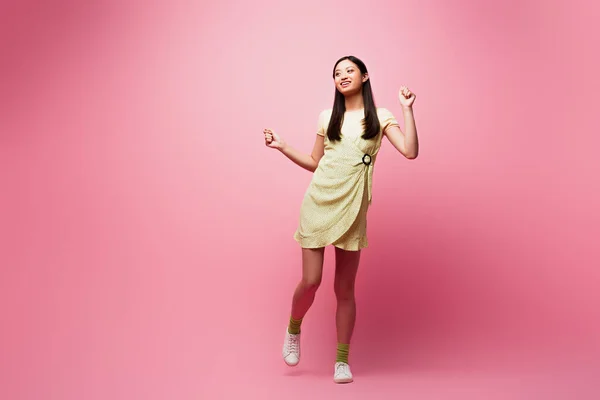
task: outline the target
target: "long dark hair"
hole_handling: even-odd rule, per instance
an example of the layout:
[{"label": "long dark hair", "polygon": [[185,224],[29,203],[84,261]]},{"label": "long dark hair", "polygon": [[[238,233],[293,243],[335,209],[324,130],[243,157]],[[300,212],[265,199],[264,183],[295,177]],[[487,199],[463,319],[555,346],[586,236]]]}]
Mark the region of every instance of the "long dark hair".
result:
[{"label": "long dark hair", "polygon": [[[370,139],[375,137],[379,134],[380,128],[380,124],[369,78],[362,86],[362,93],[364,105],[364,118],[362,122],[364,134],[361,136],[365,139]],[[341,139],[341,128],[343,121],[344,114],[346,110],[345,103],[345,97],[336,87],[334,101],[331,118],[327,130],[327,135],[330,141],[336,141]],[[333,75],[335,80],[335,69],[340,62],[344,60],[349,60],[357,65],[363,76],[368,72],[364,63],[359,59],[353,56],[346,56],[341,58],[335,63]]]}]

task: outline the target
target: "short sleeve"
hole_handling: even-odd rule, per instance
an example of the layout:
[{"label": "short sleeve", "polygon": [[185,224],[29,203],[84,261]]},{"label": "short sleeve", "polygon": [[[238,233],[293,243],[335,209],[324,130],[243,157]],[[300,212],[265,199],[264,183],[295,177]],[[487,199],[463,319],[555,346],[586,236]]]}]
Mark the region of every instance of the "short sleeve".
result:
[{"label": "short sleeve", "polygon": [[384,132],[388,127],[393,126],[399,126],[398,122],[394,116],[388,109],[384,108],[379,108],[378,111],[381,128],[382,132]]},{"label": "short sleeve", "polygon": [[324,137],[326,132],[325,119],[325,111],[322,111],[319,115],[317,127],[317,135],[322,136]]},{"label": "short sleeve", "polygon": [[332,114],[333,109],[325,109],[319,114],[317,131],[317,135],[325,137],[327,137],[326,135],[329,124]]}]

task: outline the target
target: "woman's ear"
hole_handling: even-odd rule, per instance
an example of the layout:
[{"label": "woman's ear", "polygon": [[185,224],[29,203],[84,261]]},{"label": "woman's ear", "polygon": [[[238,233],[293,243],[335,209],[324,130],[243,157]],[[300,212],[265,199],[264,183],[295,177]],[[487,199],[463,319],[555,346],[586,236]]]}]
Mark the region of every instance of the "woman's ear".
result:
[{"label": "woman's ear", "polygon": [[363,75],[362,82],[365,83],[369,78],[369,77],[368,73],[366,73]]}]

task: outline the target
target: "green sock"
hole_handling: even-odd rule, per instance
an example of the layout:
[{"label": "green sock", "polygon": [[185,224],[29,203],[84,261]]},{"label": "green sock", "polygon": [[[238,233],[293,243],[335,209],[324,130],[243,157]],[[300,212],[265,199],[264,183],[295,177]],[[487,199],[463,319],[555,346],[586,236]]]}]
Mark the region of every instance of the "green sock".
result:
[{"label": "green sock", "polygon": [[290,315],[290,319],[288,328],[288,332],[291,334],[299,334],[300,332],[300,327],[302,322],[302,318],[297,320],[293,319]]},{"label": "green sock", "polygon": [[341,362],[348,363],[349,348],[349,344],[345,344],[339,343],[337,345],[337,351],[336,362]]}]

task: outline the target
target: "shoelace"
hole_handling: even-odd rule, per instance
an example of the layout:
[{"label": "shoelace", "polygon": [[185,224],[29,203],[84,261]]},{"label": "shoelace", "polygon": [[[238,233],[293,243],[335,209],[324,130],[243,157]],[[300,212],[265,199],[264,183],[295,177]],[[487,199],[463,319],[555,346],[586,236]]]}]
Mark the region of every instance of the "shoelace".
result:
[{"label": "shoelace", "polygon": [[336,368],[336,375],[341,373],[348,376],[349,375],[347,365],[345,364],[338,364]]},{"label": "shoelace", "polygon": [[289,335],[289,339],[287,342],[287,350],[291,352],[297,353],[298,351],[298,339],[296,336],[290,335]]}]

